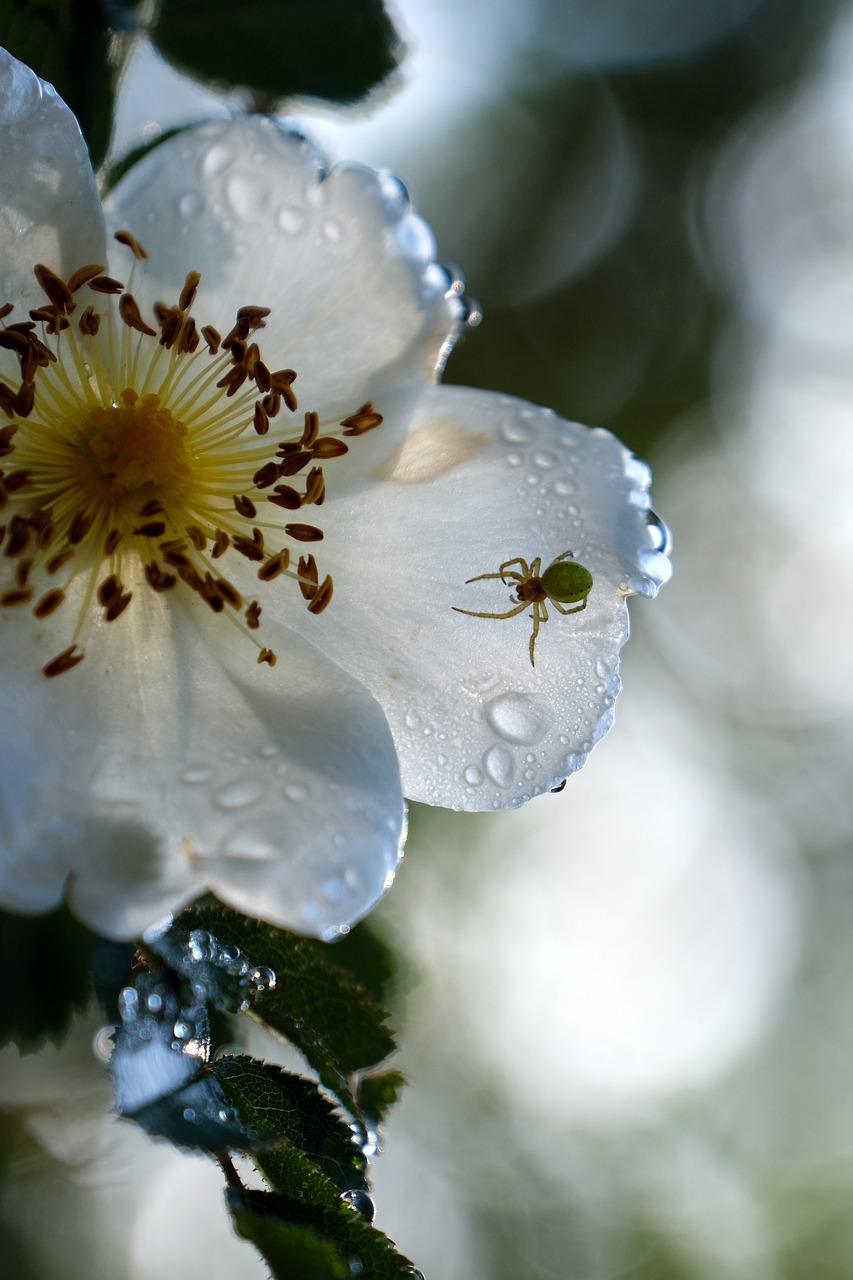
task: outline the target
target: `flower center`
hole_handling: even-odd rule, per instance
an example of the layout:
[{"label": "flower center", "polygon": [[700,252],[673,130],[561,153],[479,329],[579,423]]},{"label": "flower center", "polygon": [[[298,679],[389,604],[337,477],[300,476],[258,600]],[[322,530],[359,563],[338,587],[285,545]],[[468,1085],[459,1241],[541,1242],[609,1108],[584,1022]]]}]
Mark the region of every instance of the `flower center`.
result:
[{"label": "flower center", "polygon": [[157,395],[150,394],[140,399],[134,390],[128,388],[121,392],[122,405],[108,408],[97,406],[89,414],[84,427],[89,429],[88,446],[100,475],[107,478],[111,495],[117,499],[144,486],[162,490],[178,485],[192,474],[186,453],[187,428],[161,403]]},{"label": "flower center", "polygon": [[[291,517],[303,507],[323,505],[326,489],[322,464],[349,451],[344,437],[358,437],[383,421],[369,402],[345,418],[325,424],[312,411],[295,427],[294,370],[269,370],[252,335],[264,326],[267,308],[244,306],[224,339],[212,326],[198,327],[191,311],[201,277],[190,272],[176,305],[154,304],[155,328],[144,319],[132,293],[94,264],[80,268],[66,282],[40,264],[34,271],[48,304],[30,311],[30,320],[0,325],[0,348],[13,353],[21,367],[18,387],[0,381],[0,409],[11,422],[0,430],[0,459],[11,459],[0,471],[0,606],[47,619],[63,605],[73,580],[83,580],[71,643],[42,668],[48,678],[65,673],[84,659],[80,642],[97,612],[113,623],[129,605],[137,588],[196,593],[212,611],[236,624],[258,649],[257,661],[274,665],[276,655],[253,635],[261,626],[260,592],[270,583],[292,579],[311,613],[321,614],[332,599],[332,578],[321,578],[314,555],[302,554],[291,568],[291,545],[322,541],[320,526]],[[128,232],[115,237],[132,251],[137,266],[148,256]],[[78,309],[85,290],[95,300]],[[0,306],[0,322],[14,309]]]}]

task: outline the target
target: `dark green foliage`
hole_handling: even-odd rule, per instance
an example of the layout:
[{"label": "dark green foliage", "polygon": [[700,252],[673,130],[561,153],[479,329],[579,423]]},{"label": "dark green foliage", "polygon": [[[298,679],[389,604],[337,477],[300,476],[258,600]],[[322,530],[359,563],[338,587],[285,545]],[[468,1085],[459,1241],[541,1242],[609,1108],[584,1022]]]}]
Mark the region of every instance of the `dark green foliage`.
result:
[{"label": "dark green foliage", "polygon": [[109,61],[111,34],[110,20],[116,24],[119,16],[118,5],[108,8],[97,0],[0,0],[0,44],[54,86],[76,115],[88,143],[94,165],[100,164],[106,154],[112,126],[116,69]]},{"label": "dark green foliage", "polygon": [[[388,1238],[368,1225],[356,1211],[345,1205],[338,1212],[303,1200],[292,1200],[277,1193],[253,1192],[231,1193],[232,1210],[238,1232],[256,1244],[270,1265],[277,1280],[335,1280],[339,1277],[358,1274],[361,1280],[410,1280],[414,1274],[412,1264],[396,1251]],[[315,1270],[301,1271],[293,1269],[301,1261],[298,1249],[304,1249],[306,1262]],[[321,1241],[326,1245],[328,1252],[311,1251]]]},{"label": "dark green foliage", "polygon": [[36,1051],[47,1039],[57,1043],[64,1038],[74,1013],[82,1009],[95,994],[112,1011],[118,990],[130,972],[133,950],[132,946],[112,943],[93,934],[73,918],[67,908],[63,907],[49,915],[33,918],[0,911],[0,967],[5,976],[0,997],[0,1045],[13,1041],[22,1052]]},{"label": "dark green foliage", "polygon": [[[195,979],[200,968],[190,949],[191,934],[205,933],[224,944],[238,947],[252,965],[269,967],[277,975],[275,988],[263,992],[252,1004],[252,1015],[298,1048],[323,1081],[349,1106],[355,1105],[348,1087],[349,1076],[386,1058],[395,1045],[386,1023],[386,1015],[370,994],[333,960],[336,951],[325,944],[293,935],[231,911],[209,898],[204,904],[189,908],[178,917],[170,931],[147,944],[187,980]],[[238,1008],[246,993],[239,977],[219,969],[211,986],[210,999],[218,1007]]]},{"label": "dark green foliage", "polygon": [[313,1082],[283,1070],[277,1066],[242,1055],[235,1057],[224,1057],[214,1062],[213,1071],[228,1100],[236,1108],[244,1125],[264,1137],[286,1142],[302,1151],[341,1192],[352,1189],[366,1190],[366,1160],[353,1138],[353,1133]]},{"label": "dark green foliage", "polygon": [[195,78],[249,87],[261,108],[293,96],[316,97],[343,104],[358,101],[392,72],[399,58],[399,41],[380,0],[247,0],[236,9],[230,0],[163,0],[150,33],[163,55]]}]

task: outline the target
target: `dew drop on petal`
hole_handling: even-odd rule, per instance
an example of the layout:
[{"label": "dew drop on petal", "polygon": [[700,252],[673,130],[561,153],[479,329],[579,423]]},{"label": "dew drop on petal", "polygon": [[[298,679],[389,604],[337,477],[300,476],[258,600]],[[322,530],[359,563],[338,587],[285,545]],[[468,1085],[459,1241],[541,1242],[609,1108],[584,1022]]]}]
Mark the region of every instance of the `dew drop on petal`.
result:
[{"label": "dew drop on petal", "polygon": [[196,216],[201,212],[203,205],[201,195],[195,191],[187,191],[180,196],[178,203],[178,208],[181,215],[187,218],[192,218]]},{"label": "dew drop on petal", "polygon": [[507,748],[495,744],[486,752],[483,758],[483,764],[486,772],[490,779],[500,787],[507,787],[511,785],[514,779],[514,762],[512,754]]},{"label": "dew drop on petal", "polygon": [[212,145],[205,154],[201,163],[201,170],[206,178],[214,178],[220,175],[231,162],[232,158],[231,148],[222,143],[217,142]]},{"label": "dew drop on petal", "polygon": [[261,177],[237,172],[226,181],[226,197],[230,210],[243,221],[256,221],[263,215],[268,198],[268,186]]},{"label": "dew drop on petal", "polygon": [[506,741],[516,744],[531,745],[540,741],[545,735],[550,727],[550,721],[546,714],[525,695],[511,692],[499,695],[486,704],[484,709],[487,722],[495,732]]},{"label": "dew drop on petal", "polygon": [[467,785],[472,786],[476,786],[482,783],[484,774],[481,769],[475,765],[468,765],[463,772],[463,778]]},{"label": "dew drop on petal", "polygon": [[214,797],[214,802],[217,807],[224,810],[246,809],[261,799],[262,793],[261,789],[257,783],[249,779],[241,779],[225,785]]},{"label": "dew drop on petal", "polygon": [[186,768],[179,774],[180,780],[189,785],[195,785],[207,782],[212,778],[212,769],[207,764],[194,764]]}]

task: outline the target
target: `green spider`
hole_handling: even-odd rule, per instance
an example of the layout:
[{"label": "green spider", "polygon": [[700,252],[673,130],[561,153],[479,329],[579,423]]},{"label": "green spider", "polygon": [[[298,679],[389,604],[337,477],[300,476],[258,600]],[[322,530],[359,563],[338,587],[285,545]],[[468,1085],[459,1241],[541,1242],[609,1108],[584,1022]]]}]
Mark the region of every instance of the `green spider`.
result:
[{"label": "green spider", "polygon": [[[585,567],[571,559],[573,552],[567,551],[555,558],[545,570],[541,572],[541,557],[535,558],[530,565],[521,556],[504,562],[497,572],[485,573],[468,580],[466,584],[486,579],[499,579],[507,586],[514,584],[514,598],[518,603],[508,611],[501,613],[480,612],[453,607],[455,611],[471,616],[494,619],[507,619],[521,613],[528,605],[532,605],[533,629],[529,646],[531,665],[535,666],[534,650],[540,624],[549,620],[546,601],[550,601],[560,613],[567,615],[584,610],[593,584],[593,576]],[[573,608],[564,608],[565,604],[573,604]]]}]

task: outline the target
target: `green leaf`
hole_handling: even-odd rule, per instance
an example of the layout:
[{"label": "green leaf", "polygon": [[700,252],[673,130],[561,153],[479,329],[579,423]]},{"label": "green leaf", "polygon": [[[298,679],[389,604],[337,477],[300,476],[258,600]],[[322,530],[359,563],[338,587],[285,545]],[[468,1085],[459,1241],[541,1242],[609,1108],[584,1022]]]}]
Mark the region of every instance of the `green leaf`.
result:
[{"label": "green leaf", "polygon": [[24,1053],[35,1051],[47,1040],[58,1042],[64,1038],[75,1012],[84,1008],[94,993],[111,1001],[130,969],[133,948],[101,939],[76,921],[64,907],[46,916],[31,918],[0,911],[0,971],[5,975],[0,1010],[0,1046],[11,1041]]},{"label": "green leaf", "polygon": [[373,1073],[360,1077],[355,1090],[356,1101],[362,1114],[368,1118],[373,1128],[378,1128],[383,1122],[388,1111],[397,1101],[405,1084],[405,1079],[402,1073],[393,1069],[385,1072]]},{"label": "green leaf", "polygon": [[213,1065],[213,1071],[230,1103],[237,1109],[241,1120],[248,1130],[257,1132],[259,1136],[283,1140],[304,1153],[341,1192],[353,1189],[366,1191],[366,1159],[354,1140],[352,1131],[313,1082],[292,1074],[273,1064],[263,1063],[245,1055],[219,1058]]},{"label": "green leaf", "polygon": [[[169,930],[145,944],[194,986],[195,994],[230,1012],[242,1007],[265,1025],[298,1047],[323,1081],[347,1106],[359,1112],[348,1085],[350,1076],[383,1060],[396,1047],[386,1024],[386,1013],[366,991],[331,960],[331,946],[303,938],[233,912],[210,898],[182,912]],[[252,983],[251,973],[269,968],[275,976],[274,987],[259,991]]]},{"label": "green leaf", "polygon": [[106,153],[111,133],[117,69],[110,61],[112,32],[102,5],[93,0],[3,0],[0,4],[0,44],[33,69],[43,79],[52,83],[76,116],[88,143],[94,165],[100,164]]},{"label": "green leaf", "polygon": [[[340,1276],[358,1275],[363,1280],[411,1280],[416,1273],[411,1262],[397,1252],[388,1237],[372,1227],[353,1209],[342,1201],[334,1210],[269,1192],[246,1191],[229,1196],[236,1227],[240,1234],[254,1242],[271,1266],[277,1280],[336,1280]],[[287,1251],[290,1245],[289,1231],[300,1227],[331,1248],[326,1261],[327,1270],[304,1274],[293,1270],[293,1262]],[[331,1269],[339,1260],[347,1267],[343,1271]]]},{"label": "green leaf", "polygon": [[272,1269],[271,1273],[275,1280],[343,1280],[352,1276],[349,1265],[335,1246],[308,1227],[284,1223],[274,1218],[249,1213],[244,1210],[233,1213],[236,1231],[244,1238],[254,1244]]},{"label": "green leaf", "polygon": [[380,0],[243,0],[236,12],[232,0],[162,0],[149,34],[163,55],[197,78],[247,86],[264,106],[293,95],[316,97],[344,104],[360,100],[396,67],[401,44]]}]

